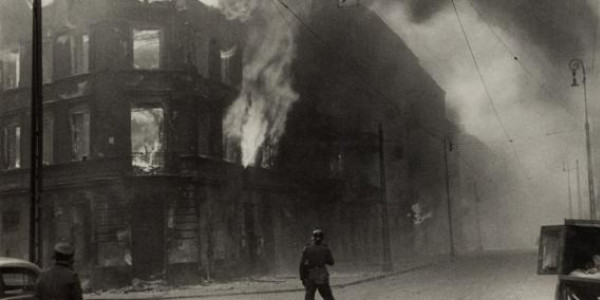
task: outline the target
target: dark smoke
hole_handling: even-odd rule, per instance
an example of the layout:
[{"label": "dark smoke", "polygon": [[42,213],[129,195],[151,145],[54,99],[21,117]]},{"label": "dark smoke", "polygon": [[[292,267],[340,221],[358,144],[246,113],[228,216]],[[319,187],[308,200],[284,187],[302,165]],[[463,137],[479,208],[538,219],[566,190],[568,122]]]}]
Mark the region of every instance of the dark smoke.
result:
[{"label": "dark smoke", "polygon": [[[588,26],[596,23],[595,8],[585,0],[531,0],[527,1],[519,0],[467,0],[482,14],[485,19],[493,25],[529,41],[541,49],[550,61],[563,64],[565,59],[583,54],[586,42],[593,41],[596,26]],[[416,23],[423,23],[429,21],[445,9],[453,9],[451,0],[405,0],[399,1],[383,0],[384,4],[389,5],[400,2],[408,8],[411,20]],[[463,4],[463,1],[456,1],[456,5]]]},{"label": "dark smoke", "polygon": [[[462,126],[461,130],[471,135],[488,148],[475,147],[469,142],[456,141],[462,164],[471,167],[460,176],[474,176],[481,197],[479,203],[484,222],[481,226],[484,249],[528,248],[535,246],[540,225],[559,223],[569,215],[566,177],[560,166],[566,161],[585,160],[583,129],[583,87],[571,87],[571,73],[568,68],[568,60],[579,57],[585,61],[588,79],[588,97],[597,97],[592,59],[597,23],[596,15],[597,5],[583,0],[454,0],[463,28],[459,25],[452,1],[420,0],[374,0],[372,7],[407,43],[424,66],[446,92],[446,103],[457,110],[457,115],[452,118]],[[480,175],[482,169],[487,171],[492,181],[483,181]],[[494,163],[488,155],[491,151],[498,162]],[[590,101],[591,112],[595,109],[595,101]],[[581,84],[581,69],[577,74]],[[565,132],[556,135],[551,132]],[[478,154],[485,159],[477,159]]]}]

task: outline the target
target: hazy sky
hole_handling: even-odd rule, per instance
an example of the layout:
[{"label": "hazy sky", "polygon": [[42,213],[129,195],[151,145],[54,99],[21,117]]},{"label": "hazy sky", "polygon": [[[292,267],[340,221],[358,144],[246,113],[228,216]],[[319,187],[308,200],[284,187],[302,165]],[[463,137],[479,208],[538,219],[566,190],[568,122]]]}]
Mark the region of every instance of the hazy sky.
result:
[{"label": "hazy sky", "polygon": [[[504,199],[487,199],[486,205],[490,213],[502,215],[496,222],[510,224],[513,233],[491,243],[500,245],[533,246],[541,224],[559,223],[568,216],[567,176],[563,169],[564,161],[569,160],[574,169],[575,159],[579,159],[583,199],[587,199],[587,184],[583,121],[583,89],[570,87],[571,73],[568,67],[568,60],[577,56],[585,60],[588,76],[588,90],[591,112],[591,124],[597,114],[596,75],[592,68],[594,36],[595,12],[591,11],[593,18],[585,19],[577,12],[587,6],[595,9],[595,5],[573,0],[573,7],[560,0],[539,2],[538,7],[531,7],[530,21],[524,22],[527,18],[508,14],[503,10],[483,1],[456,0],[456,12],[450,3],[444,6],[437,1],[422,1],[432,3],[430,9],[419,8],[428,13],[415,16],[414,1],[378,1],[371,6],[398,34],[419,58],[421,63],[446,92],[448,107],[456,111],[464,131],[475,135],[496,152],[503,153],[509,158],[509,167],[520,176],[519,184],[511,186]],[[476,61],[481,72],[479,76],[457,17],[458,12]],[[481,77],[488,88],[490,97],[486,96]],[[574,170],[571,177],[573,191],[575,191]],[[556,6],[567,6],[558,12]],[[569,23],[568,18],[580,20]],[[501,224],[490,224],[490,228]]]}]

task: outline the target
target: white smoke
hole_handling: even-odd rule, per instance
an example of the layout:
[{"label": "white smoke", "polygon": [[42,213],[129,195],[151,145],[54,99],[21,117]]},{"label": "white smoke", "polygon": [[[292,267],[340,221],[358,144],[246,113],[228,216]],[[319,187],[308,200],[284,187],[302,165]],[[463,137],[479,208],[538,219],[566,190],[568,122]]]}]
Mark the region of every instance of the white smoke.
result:
[{"label": "white smoke", "polygon": [[[534,39],[526,39],[514,32],[532,31],[533,26],[524,28],[506,21],[512,30],[487,24],[466,1],[456,1],[458,11],[461,18],[474,55],[491,96],[489,100],[474,65],[472,57],[452,6],[440,11],[429,19],[413,22],[408,11],[409,7],[389,0],[390,5],[385,5],[383,1],[378,1],[372,7],[407,44],[412,51],[420,58],[420,62],[445,91],[448,106],[458,114],[461,129],[479,138],[495,153],[507,159],[507,163],[502,165],[481,165],[500,175],[505,167],[510,170],[513,181],[506,185],[502,182],[493,182],[479,187],[490,189],[500,188],[494,199],[483,199],[481,203],[481,213],[487,221],[482,226],[485,248],[527,248],[533,246],[539,232],[539,225],[560,222],[568,213],[566,174],[561,169],[563,161],[585,161],[581,114],[582,90],[570,88],[571,75],[567,67],[567,60],[556,65],[553,56],[540,55],[543,51]],[[477,151],[468,144],[459,144],[456,151],[462,155]],[[476,159],[465,155],[460,160],[473,163]],[[498,113],[497,117],[491,106],[492,100]],[[495,228],[503,228],[496,235]],[[509,140],[502,127],[508,132]]]},{"label": "white smoke", "polygon": [[295,45],[296,26],[284,18],[282,7],[277,7],[278,3],[269,1],[246,0],[242,1],[232,0],[221,0],[217,5],[229,19],[236,19],[247,23],[249,27],[248,37],[244,55],[244,63],[242,87],[239,95],[228,111],[223,123],[224,132],[227,139],[240,146],[242,153],[242,165],[249,166],[256,164],[257,154],[267,139],[272,146],[276,144],[284,132],[288,112],[299,96],[292,88],[290,68],[295,57],[296,43]]}]

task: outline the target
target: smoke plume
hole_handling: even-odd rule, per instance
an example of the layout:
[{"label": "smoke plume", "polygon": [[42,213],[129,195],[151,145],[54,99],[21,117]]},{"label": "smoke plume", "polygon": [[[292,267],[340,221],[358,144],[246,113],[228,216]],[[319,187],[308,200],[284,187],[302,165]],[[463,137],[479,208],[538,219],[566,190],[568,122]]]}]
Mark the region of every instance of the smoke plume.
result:
[{"label": "smoke plume", "polygon": [[296,26],[285,19],[277,3],[269,1],[247,0],[243,1],[233,0],[221,0],[217,5],[229,19],[236,19],[248,24],[248,33],[247,44],[244,50],[244,63],[242,87],[239,95],[229,109],[223,122],[224,132],[228,139],[240,145],[242,153],[242,162],[245,167],[255,164],[259,149],[267,140],[270,145],[276,145],[284,132],[287,113],[293,104],[299,97],[292,87],[290,68],[295,56],[296,45],[295,44]]},{"label": "smoke plume", "polygon": [[[595,21],[595,7],[585,0],[559,1],[483,0],[467,0],[472,6],[485,13],[485,17],[495,25],[507,30],[512,30],[511,34],[527,39],[541,48],[545,55],[554,60],[560,59],[566,55],[570,56],[583,54],[585,38],[592,38],[595,30],[589,23]],[[413,22],[421,24],[437,17],[447,9],[452,9],[452,2],[445,0],[405,0],[401,1],[383,0],[384,5],[395,5],[394,3],[403,3],[407,10],[410,18]],[[457,5],[466,3],[464,1],[454,1]]]},{"label": "smoke plume", "polygon": [[[461,126],[461,130],[474,135],[486,144],[495,155],[506,159],[506,163],[494,165],[485,160],[477,162],[467,154],[476,154],[469,144],[457,144],[456,148],[464,161],[491,170],[490,180],[483,184],[484,177],[478,179],[480,189],[495,190],[493,198],[481,198],[482,219],[489,220],[482,224],[485,249],[529,248],[535,245],[540,225],[558,223],[569,216],[566,173],[562,169],[565,162],[585,161],[585,140],[583,134],[583,87],[570,87],[571,79],[568,63],[571,58],[582,58],[586,64],[591,120],[598,111],[595,83],[599,75],[594,65],[597,19],[597,6],[586,0],[563,1],[473,0],[455,0],[456,12],[452,1],[424,0],[380,0],[370,2],[371,6],[406,43],[419,58],[421,63],[446,92],[447,106],[457,112],[456,122]],[[510,183],[498,182],[499,175],[504,170],[508,172]],[[582,187],[588,186],[583,182],[586,177],[582,169]],[[577,75],[581,83],[581,69]],[[504,228],[497,233],[494,228]],[[482,177],[479,173],[471,176]],[[592,135],[592,148],[595,142]]]}]

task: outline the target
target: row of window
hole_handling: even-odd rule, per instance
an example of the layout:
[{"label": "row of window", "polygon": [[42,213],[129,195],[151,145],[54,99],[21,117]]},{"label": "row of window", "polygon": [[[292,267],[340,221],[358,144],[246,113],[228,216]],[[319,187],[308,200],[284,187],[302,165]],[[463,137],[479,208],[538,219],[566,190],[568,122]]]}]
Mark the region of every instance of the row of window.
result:
[{"label": "row of window", "polygon": [[[78,161],[85,160],[89,155],[90,135],[89,137],[90,115],[88,106],[84,105],[72,108],[70,112],[70,130],[72,150],[72,161]],[[21,146],[22,142],[22,126],[20,118],[17,117],[7,118],[7,121],[2,126],[2,160],[4,169],[17,169],[22,167]],[[54,150],[55,119],[53,113],[47,112],[44,116],[43,147],[44,145],[43,158],[43,164],[53,164],[55,159]]]},{"label": "row of window", "polygon": [[[42,60],[43,64],[43,83],[51,83],[53,76],[58,78],[87,73],[89,72],[89,50],[90,40],[88,34],[65,34],[57,37],[54,44],[48,41],[44,43],[43,48]],[[24,45],[1,50],[0,53],[0,88],[3,90],[17,88],[22,85],[20,81],[21,77],[21,67],[23,63],[23,59],[29,59],[27,55],[23,54],[30,52]],[[54,61],[60,61],[61,63],[53,64]]]},{"label": "row of window", "polygon": [[[55,78],[62,78],[74,75],[89,73],[90,69],[90,34],[69,33],[57,36],[54,40],[45,42],[43,49],[43,83],[49,83]],[[150,70],[159,69],[163,67],[162,59],[164,46],[163,30],[159,29],[132,29],[133,59],[133,69]],[[25,46],[21,46],[0,50],[0,88],[4,90],[16,88],[22,85],[20,81],[23,59],[29,59],[23,54],[29,52]],[[234,84],[236,76],[233,72],[239,72],[237,65],[237,45],[229,49],[220,50],[220,55],[208,53],[209,59],[220,59],[220,63],[215,72],[207,72],[216,74],[224,84]]]},{"label": "row of window", "polygon": [[[165,117],[163,108],[158,105],[150,106],[133,107],[130,112],[131,129],[130,133],[132,165],[142,171],[149,172],[160,169],[164,166],[165,138],[164,122]],[[71,161],[84,161],[90,156],[90,111],[88,105],[83,104],[72,108],[69,112],[69,130],[71,150]],[[2,125],[2,165],[5,170],[18,169],[22,167],[22,126],[21,119],[16,116],[11,118],[6,118]],[[213,131],[219,129],[214,127],[214,121],[208,114],[198,118],[198,156],[212,156],[221,151],[211,149],[215,138]],[[43,163],[46,165],[55,164],[55,153],[56,121],[51,110],[44,113],[43,148]],[[237,163],[241,161],[241,154],[239,146],[224,138],[222,156],[225,161]],[[261,168],[271,168],[274,164],[274,160],[277,150],[267,142],[261,149],[259,159]],[[110,138],[109,143],[114,143],[114,138]]]},{"label": "row of window", "polygon": [[[132,163],[135,166],[147,171],[162,167],[164,163],[163,151],[164,145],[164,109],[159,107],[131,108],[131,137]],[[80,105],[71,109],[69,114],[71,145],[71,161],[84,161],[90,156],[90,111],[88,105]],[[2,127],[2,158],[4,169],[16,169],[21,168],[21,137],[22,127],[19,117],[8,118]],[[44,116],[43,147],[43,164],[54,164],[55,158],[54,152],[55,124],[54,115],[50,112],[46,112]]]},{"label": "row of window", "polygon": [[[131,113],[131,139],[132,161],[133,165],[147,171],[162,167],[164,163],[163,153],[164,143],[164,115],[163,108],[157,107],[145,107],[141,108],[132,108]],[[69,114],[71,149],[71,161],[84,161],[90,156],[90,111],[88,105],[80,105],[71,109]],[[7,118],[2,127],[2,159],[4,169],[17,169],[22,167],[21,159],[22,125],[19,117]],[[54,115],[50,112],[46,112],[44,116],[43,147],[43,163],[47,165],[55,163],[55,145],[54,141],[55,135],[55,122]]]}]

